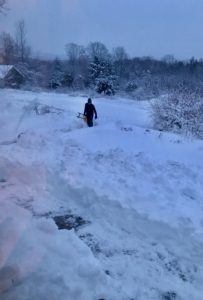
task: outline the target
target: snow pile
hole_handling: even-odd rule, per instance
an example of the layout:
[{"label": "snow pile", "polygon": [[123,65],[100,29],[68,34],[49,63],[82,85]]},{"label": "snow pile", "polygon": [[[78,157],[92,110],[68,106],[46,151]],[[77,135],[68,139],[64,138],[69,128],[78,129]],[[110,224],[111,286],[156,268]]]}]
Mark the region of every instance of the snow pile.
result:
[{"label": "snow pile", "polygon": [[19,300],[47,299],[68,300],[97,300],[101,299],[112,300],[148,299],[177,300],[202,299],[203,289],[203,238],[203,200],[203,170],[202,160],[203,142],[198,140],[188,140],[179,136],[153,130],[149,115],[149,102],[137,103],[123,99],[94,99],[99,118],[95,127],[87,128],[83,120],[76,118],[77,112],[82,112],[86,98],[46,93],[37,93],[3,90],[0,93],[0,154],[0,300],[14,299]]}]

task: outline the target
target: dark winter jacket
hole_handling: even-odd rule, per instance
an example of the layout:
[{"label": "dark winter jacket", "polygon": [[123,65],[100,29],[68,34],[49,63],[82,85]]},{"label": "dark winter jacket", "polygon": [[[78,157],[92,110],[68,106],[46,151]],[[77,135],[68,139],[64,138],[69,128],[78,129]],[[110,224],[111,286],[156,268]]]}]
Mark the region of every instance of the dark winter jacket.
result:
[{"label": "dark winter jacket", "polygon": [[91,119],[92,121],[94,114],[96,119],[97,117],[97,112],[94,105],[91,103],[87,103],[85,104],[84,115],[88,118],[86,119]]}]

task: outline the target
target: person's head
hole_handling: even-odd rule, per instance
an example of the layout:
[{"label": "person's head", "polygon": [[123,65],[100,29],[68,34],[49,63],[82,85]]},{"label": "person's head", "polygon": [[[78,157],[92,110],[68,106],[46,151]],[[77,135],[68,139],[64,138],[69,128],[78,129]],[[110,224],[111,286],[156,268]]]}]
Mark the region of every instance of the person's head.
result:
[{"label": "person's head", "polygon": [[91,104],[92,102],[91,98],[88,98],[88,104]]}]

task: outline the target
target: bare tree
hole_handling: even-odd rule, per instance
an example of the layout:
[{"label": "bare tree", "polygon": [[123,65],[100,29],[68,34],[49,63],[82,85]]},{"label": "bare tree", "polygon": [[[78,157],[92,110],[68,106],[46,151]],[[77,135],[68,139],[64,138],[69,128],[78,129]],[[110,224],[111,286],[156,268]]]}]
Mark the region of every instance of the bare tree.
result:
[{"label": "bare tree", "polygon": [[24,20],[21,20],[17,22],[16,27],[16,49],[18,60],[23,63],[26,62],[29,57],[30,53],[30,48],[27,44],[26,33],[25,23]]},{"label": "bare tree", "polygon": [[127,59],[128,57],[128,56],[124,48],[125,47],[120,46],[113,49],[113,60],[116,61],[123,61]]},{"label": "bare tree", "polygon": [[85,55],[85,48],[83,46],[75,44],[76,43],[70,43],[65,46],[67,57],[68,55],[68,60],[72,62],[75,61],[79,60],[80,57],[84,55]]},{"label": "bare tree", "polygon": [[169,54],[165,55],[162,59],[162,61],[168,64],[171,64],[175,63],[176,60],[173,54]]},{"label": "bare tree", "polygon": [[83,79],[88,77],[88,58],[85,47],[74,43],[70,43],[65,46],[66,53],[68,58],[68,62],[67,69],[68,69],[71,76],[74,80],[75,85],[79,85],[75,83],[79,81],[81,86],[81,82],[85,80]]},{"label": "bare tree", "polygon": [[4,64],[13,64],[15,61],[15,42],[11,35],[9,33],[3,32],[0,36],[0,54],[2,58]]},{"label": "bare tree", "polygon": [[125,47],[120,46],[113,49],[112,57],[114,64],[114,68],[116,73],[119,77],[120,79],[125,76],[126,72],[126,61],[128,58],[128,56],[124,48]]},{"label": "bare tree", "polygon": [[99,60],[108,60],[110,57],[109,51],[108,50],[104,44],[100,42],[91,42],[88,46],[87,48],[88,52],[89,55],[91,60],[94,60],[96,56]]}]

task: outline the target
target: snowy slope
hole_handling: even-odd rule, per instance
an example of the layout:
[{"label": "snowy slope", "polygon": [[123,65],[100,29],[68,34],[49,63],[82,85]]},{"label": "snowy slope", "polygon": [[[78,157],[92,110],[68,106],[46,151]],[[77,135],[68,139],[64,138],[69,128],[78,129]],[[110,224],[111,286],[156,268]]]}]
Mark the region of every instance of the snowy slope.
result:
[{"label": "snowy slope", "polygon": [[[190,300],[202,300],[203,290],[203,164],[202,160],[203,142],[198,140],[188,140],[183,137],[153,130],[150,117],[150,104],[146,102],[135,102],[125,99],[111,99],[99,98],[94,100],[99,117],[94,128],[87,128],[83,120],[76,118],[77,112],[82,112],[86,98],[81,96],[75,97],[61,94],[24,92],[11,90],[0,90],[0,281],[0,300],[40,300],[52,299],[63,300],[115,300],[152,300]],[[57,230],[61,226],[65,230]]]}]

